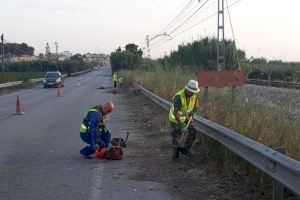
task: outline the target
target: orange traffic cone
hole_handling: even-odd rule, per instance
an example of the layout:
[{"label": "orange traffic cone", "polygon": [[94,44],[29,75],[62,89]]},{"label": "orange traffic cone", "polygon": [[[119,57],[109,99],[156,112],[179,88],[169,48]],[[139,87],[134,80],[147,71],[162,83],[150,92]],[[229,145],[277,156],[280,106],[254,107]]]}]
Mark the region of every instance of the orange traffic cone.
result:
[{"label": "orange traffic cone", "polygon": [[16,113],[14,114],[21,115],[25,114],[26,113],[21,111],[21,107],[20,102],[19,95],[17,95],[16,109]]},{"label": "orange traffic cone", "polygon": [[57,88],[57,97],[61,97],[62,95],[62,90],[61,83],[60,83]]}]

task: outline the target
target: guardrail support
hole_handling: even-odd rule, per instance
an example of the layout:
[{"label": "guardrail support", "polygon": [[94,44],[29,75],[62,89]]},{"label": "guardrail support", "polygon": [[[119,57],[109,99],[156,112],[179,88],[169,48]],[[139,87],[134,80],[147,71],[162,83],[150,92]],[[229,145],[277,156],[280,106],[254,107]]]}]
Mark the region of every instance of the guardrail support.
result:
[{"label": "guardrail support", "polygon": [[204,102],[207,102],[208,96],[208,87],[205,87],[204,92]]},{"label": "guardrail support", "polygon": [[[284,186],[282,184],[275,180],[273,180],[273,200],[283,200],[284,192]],[[285,154],[285,148],[276,148],[275,150],[283,154]]]}]

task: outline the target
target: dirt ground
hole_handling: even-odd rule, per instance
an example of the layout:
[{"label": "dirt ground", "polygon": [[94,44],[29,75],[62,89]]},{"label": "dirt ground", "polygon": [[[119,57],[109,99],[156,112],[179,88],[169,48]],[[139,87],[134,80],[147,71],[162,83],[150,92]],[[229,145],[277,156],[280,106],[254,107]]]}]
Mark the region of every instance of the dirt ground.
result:
[{"label": "dirt ground", "polygon": [[126,164],[133,166],[136,170],[127,178],[137,181],[154,181],[164,184],[167,188],[173,199],[205,200],[208,199],[233,199],[237,200],[258,199],[252,187],[246,182],[244,178],[236,174],[228,174],[224,168],[208,161],[206,153],[200,150],[202,140],[196,140],[193,149],[193,157],[191,160],[181,155],[181,162],[174,162],[171,158],[171,137],[168,127],[167,112],[142,95],[139,91],[130,86],[124,86],[117,92],[122,93],[122,102],[129,106],[130,110],[127,115],[122,118],[122,124],[130,126],[129,130],[134,130],[133,137],[131,135],[125,153]]}]

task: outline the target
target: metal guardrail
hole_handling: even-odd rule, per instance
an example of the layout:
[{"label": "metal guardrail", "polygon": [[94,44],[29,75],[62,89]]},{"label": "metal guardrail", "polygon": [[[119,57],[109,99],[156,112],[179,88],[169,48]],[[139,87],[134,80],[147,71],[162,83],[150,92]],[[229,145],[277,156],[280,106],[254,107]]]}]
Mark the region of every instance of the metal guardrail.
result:
[{"label": "metal guardrail", "polygon": [[86,70],[74,73],[71,73],[71,76],[78,75],[92,71],[92,69],[87,69],[89,70]]},{"label": "metal guardrail", "polygon": [[18,81],[14,82],[11,82],[0,84],[0,88],[3,88],[10,87],[23,84],[23,81]]},{"label": "metal guardrail", "polygon": [[[198,131],[220,143],[238,155],[245,160],[249,162],[256,167],[271,177],[275,180],[279,182],[292,191],[299,195],[300,195],[300,162],[297,161],[270,148],[235,132],[234,131],[215,123],[199,116],[195,116],[194,121],[195,127]],[[136,85],[142,93],[151,99],[163,108],[168,109],[170,108],[171,104],[170,102],[158,96],[139,85]]]},{"label": "metal guardrail", "polygon": [[29,79],[29,82],[32,83],[39,82],[43,81],[43,78],[37,78],[35,79]]},{"label": "metal guardrail", "polygon": [[291,88],[300,89],[300,83],[298,82],[293,82],[277,81],[266,80],[252,79],[247,79],[246,82],[248,84],[253,84],[260,85],[271,86],[285,88]]}]

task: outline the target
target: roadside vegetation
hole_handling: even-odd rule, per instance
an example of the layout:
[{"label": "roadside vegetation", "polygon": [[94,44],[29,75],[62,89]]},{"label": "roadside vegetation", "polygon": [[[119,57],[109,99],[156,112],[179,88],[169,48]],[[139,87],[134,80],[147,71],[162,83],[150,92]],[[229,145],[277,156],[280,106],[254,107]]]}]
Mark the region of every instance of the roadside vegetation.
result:
[{"label": "roadside vegetation", "polygon": [[[299,132],[300,128],[300,118],[292,115],[289,111],[290,102],[285,102],[287,107],[280,112],[257,102],[246,102],[242,90],[237,91],[234,105],[231,101],[231,89],[209,89],[208,100],[204,103],[204,91],[202,89],[199,95],[200,103],[200,108],[197,114],[203,117],[222,125],[256,141],[274,149],[283,147],[287,155],[297,160],[300,160],[300,136]],[[194,145],[195,151],[202,155],[202,159],[207,160],[208,169],[220,169],[225,170],[229,177],[233,177],[237,176],[241,177],[255,188],[256,192],[260,194],[260,199],[271,199],[273,183],[269,177],[239,157],[217,142],[203,135],[198,135],[198,140]],[[120,71],[120,75],[124,77],[129,82],[135,82],[152,91],[156,94],[170,101],[173,95],[186,84],[189,79],[196,78],[196,74],[179,69],[165,70],[158,67],[151,71],[141,70],[124,70]],[[168,118],[166,113],[164,120],[165,120],[163,129],[168,128]],[[161,141],[165,147],[169,140]],[[294,195],[287,193],[284,196],[289,197]]]},{"label": "roadside vegetation", "polygon": [[30,79],[40,78],[44,76],[46,74],[43,72],[4,72],[4,82],[10,82],[19,81],[23,80],[21,81],[26,81]]},{"label": "roadside vegetation", "polygon": [[[200,103],[200,108],[197,114],[233,130],[239,133],[274,149],[279,148],[284,148],[287,155],[297,160],[300,160],[300,148],[299,144],[300,140],[300,117],[290,111],[295,111],[295,100],[291,98],[284,98],[283,107],[277,109],[268,105],[255,101],[246,101],[242,88],[235,89],[235,100],[233,104],[231,88],[213,89],[210,88],[207,101],[204,101],[204,91],[202,89],[199,95]],[[119,48],[111,54],[112,71],[119,71],[120,76],[124,76],[126,81],[138,83],[158,95],[170,101],[175,93],[180,89],[182,89],[189,79],[197,79],[196,72],[200,70],[216,70],[216,40],[213,38],[206,38],[189,44],[179,46],[177,51],[171,52],[171,54],[160,59],[154,60],[143,58],[137,45],[131,44],[123,50]],[[199,135],[198,141],[194,146],[197,152],[201,154],[203,159],[207,160],[208,164],[207,168],[218,168],[226,171],[229,177],[240,176],[255,187],[257,192],[261,194],[260,199],[272,199],[272,180],[263,173],[258,170],[217,142],[203,135]],[[300,81],[300,63],[288,63],[280,61],[268,61],[263,58],[253,58],[247,59],[245,52],[241,50],[237,50],[242,70],[248,78],[271,80],[292,81]],[[226,54],[227,66],[226,70],[240,70],[235,55],[234,43],[231,41],[226,41]],[[256,91],[249,91],[248,97],[255,96]],[[167,127],[168,123],[167,114],[165,120],[163,129]],[[284,195],[288,197],[293,196],[287,193]],[[165,145],[169,141],[161,141]]]},{"label": "roadside vegetation", "polygon": [[62,61],[57,61],[59,62],[54,61],[40,60],[32,61],[26,62],[28,61],[14,62],[6,62],[4,66],[4,82],[18,81],[21,80],[26,81],[29,79],[38,78],[42,78],[48,70],[49,71],[60,71],[65,74],[69,75],[72,73],[88,69],[92,68],[91,67],[91,65],[83,61],[83,59],[81,55],[78,54],[73,56],[70,60]]},{"label": "roadside vegetation", "polygon": [[300,62],[284,62],[280,60],[267,61],[266,59],[262,58],[258,58],[250,61],[247,68],[246,73],[248,78],[251,79],[257,79],[266,80],[279,81],[296,82],[300,82]]},{"label": "roadside vegetation", "polygon": [[[116,71],[124,69],[136,69],[151,70],[158,66],[165,70],[182,69],[186,72],[195,72],[199,70],[216,70],[217,39],[207,37],[192,43],[182,44],[178,46],[178,50],[171,52],[170,55],[164,57],[156,60],[143,59],[141,49],[138,49],[138,46],[134,44],[128,44],[123,51],[119,48],[111,54],[112,71]],[[272,80],[277,81],[300,82],[300,62],[286,62],[279,60],[268,60],[264,58],[246,58],[246,54],[242,49],[237,49],[237,53],[239,58],[241,69],[245,74],[247,78],[251,79]],[[232,40],[225,41],[226,47],[226,66],[225,70],[240,70],[238,64],[235,51],[235,46]]]},{"label": "roadside vegetation", "polygon": [[[284,147],[288,155],[296,159],[300,160],[300,137],[299,133],[300,127],[300,123],[299,116],[292,115],[290,112],[293,99],[287,100],[281,104],[287,106],[282,109],[274,109],[267,105],[252,101],[246,102],[242,89],[235,93],[235,104],[232,103],[231,94],[231,88],[227,89],[210,89],[208,100],[204,105],[203,98],[203,89],[200,94],[201,109],[198,114],[213,121],[232,129],[241,134],[273,148]],[[162,97],[168,100],[192,78],[197,79],[195,73],[200,70],[215,70],[216,40],[213,38],[204,38],[204,39],[185,45],[179,46],[178,50],[173,52],[168,56],[157,60],[143,59],[137,46],[133,44],[129,44],[130,48],[126,46],[125,50],[118,49],[112,53],[111,58],[112,67],[113,71],[119,71],[127,80],[138,83]],[[256,59],[247,59],[243,50],[237,50],[242,68],[245,74],[252,78],[269,78],[262,76],[262,72],[272,72],[272,77],[276,80],[287,80],[287,77],[291,75],[298,80],[296,71],[300,68],[300,63],[285,63],[281,61],[268,61],[262,58]],[[235,55],[234,45],[232,41],[226,41],[226,49],[227,70],[238,70],[237,61]],[[220,157],[224,154],[225,150],[215,153],[216,157]],[[137,59],[132,59],[134,55]]]},{"label": "roadside vegetation", "polygon": [[[199,95],[200,101],[200,109],[198,113],[201,116],[230,128],[243,135],[273,148],[282,147],[286,149],[288,155],[296,159],[300,160],[300,145],[299,147],[300,137],[299,133],[300,127],[300,122],[299,117],[291,115],[289,107],[280,111],[276,111],[267,106],[254,102],[249,102],[247,103],[242,91],[237,92],[234,105],[231,100],[231,89],[209,89],[208,101],[204,102],[204,91],[202,89]],[[187,73],[179,69],[172,71],[167,71],[160,68],[156,68],[154,71],[134,70],[136,71],[125,70],[120,73],[128,80],[139,83],[156,94],[170,101],[171,101],[173,95],[186,84],[189,79],[196,79],[196,75],[192,73]],[[286,102],[286,106],[290,105],[290,102]]]}]

